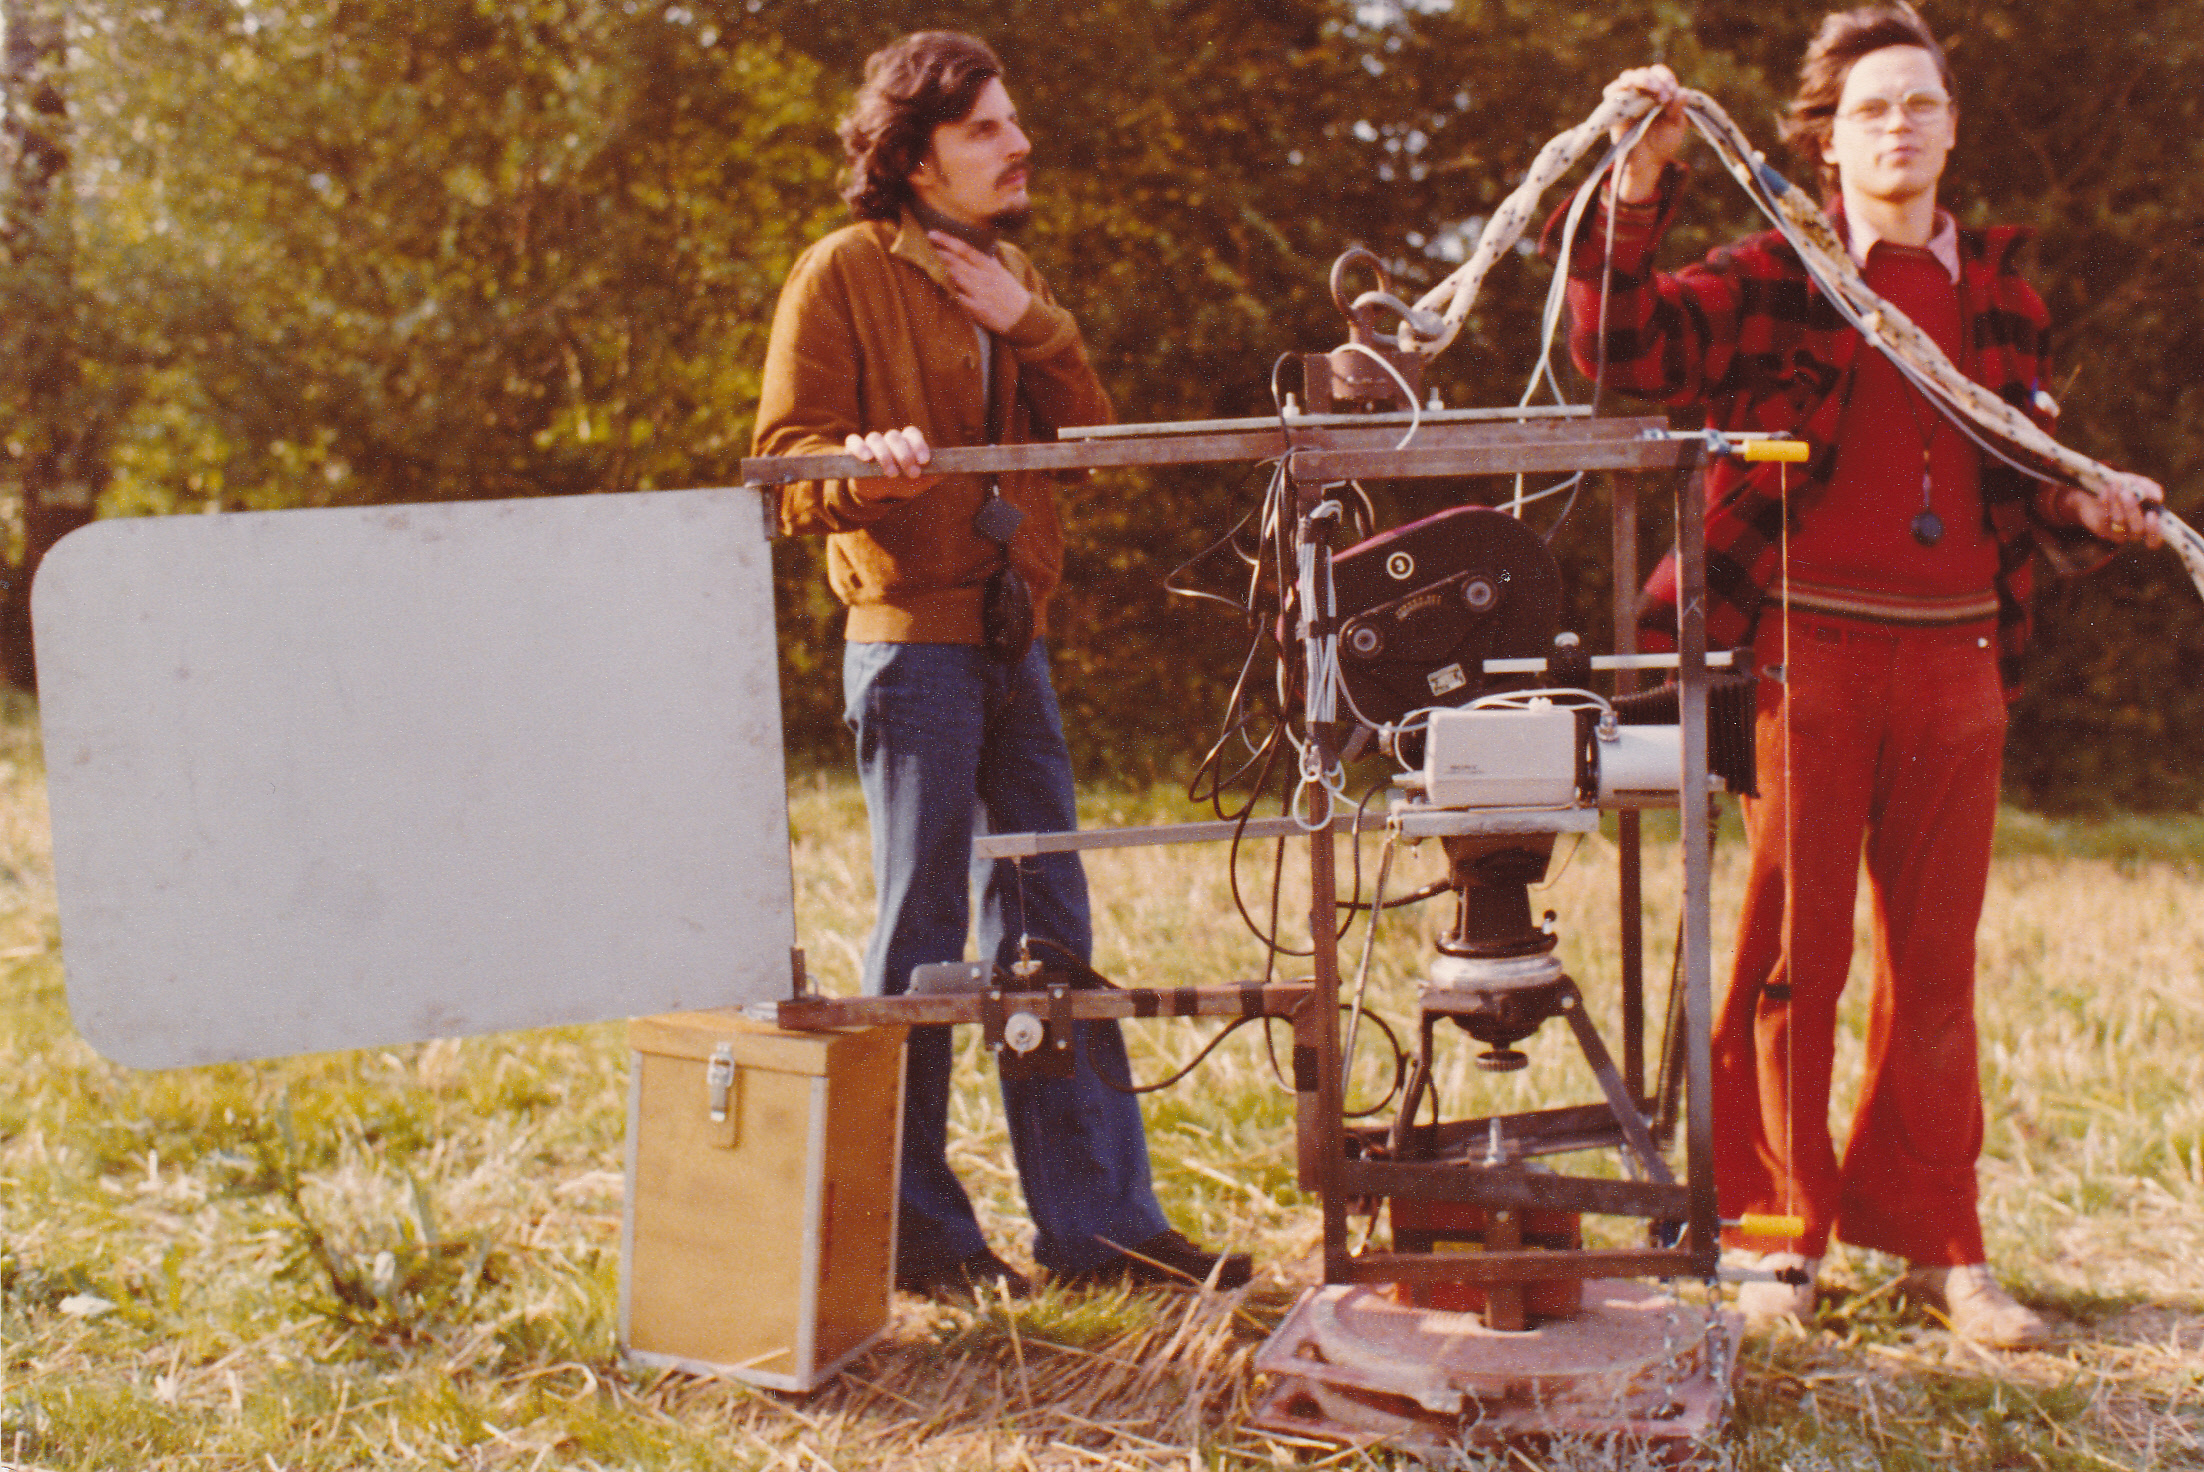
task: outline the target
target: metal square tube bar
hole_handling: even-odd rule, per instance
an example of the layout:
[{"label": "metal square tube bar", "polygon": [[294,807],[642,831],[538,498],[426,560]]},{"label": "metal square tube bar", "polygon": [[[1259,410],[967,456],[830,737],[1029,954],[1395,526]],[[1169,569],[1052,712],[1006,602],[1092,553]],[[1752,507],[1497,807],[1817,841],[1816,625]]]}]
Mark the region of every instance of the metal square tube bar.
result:
[{"label": "metal square tube bar", "polygon": [[1679,674],[1683,772],[1679,805],[1684,854],[1683,981],[1685,991],[1687,1100],[1686,1143],[1691,1200],[1689,1245],[1697,1256],[1699,1272],[1712,1275],[1719,1256],[1719,1222],[1713,1174],[1713,1134],[1711,1092],[1711,842],[1707,771],[1707,653],[1705,619],[1705,463],[1699,447],[1692,443],[1678,509],[1679,625]]},{"label": "metal square tube bar", "polygon": [[[1065,993],[1064,1004],[1074,1019],[1141,1019],[1161,1017],[1204,1017],[1234,1019],[1255,1016],[1293,1017],[1302,1011],[1313,990],[1307,983],[1244,983],[1240,985],[1168,988],[1074,989]],[[969,1024],[981,1022],[987,992],[912,994],[889,997],[800,997],[760,1006],[757,1011],[773,1010],[772,1020],[780,1027],[806,1031],[881,1025]],[[1043,1005],[1050,999],[1046,991],[1004,991],[1000,994],[1006,1004]]]},{"label": "metal square tube bar", "polygon": [[1348,1260],[1345,1276],[1332,1281],[1375,1283],[1427,1283],[1438,1282],[1501,1283],[1624,1277],[1674,1277],[1693,1272],[1692,1255],[1684,1249],[1640,1249],[1532,1250],[1461,1253],[1366,1253]]},{"label": "metal square tube bar", "polygon": [[1689,1205],[1689,1185],[1614,1179],[1564,1176],[1512,1167],[1489,1167],[1466,1161],[1341,1160],[1333,1180],[1342,1197],[1396,1197],[1409,1200],[1470,1202],[1494,1208],[1562,1210],[1670,1221],[1684,1220]]},{"label": "metal square tube bar", "polygon": [[[1248,429],[1201,434],[1158,433],[1008,445],[942,447],[933,449],[929,474],[985,474],[1258,461],[1293,453],[1308,463],[1296,469],[1303,481],[1331,481],[1363,474],[1399,477],[1534,472],[1563,468],[1667,468],[1678,464],[1684,447],[1665,438],[1666,420],[1654,418],[1427,423],[1403,449],[1401,426]],[[763,486],[804,480],[878,478],[879,466],[843,453],[751,458],[741,462],[744,482]],[[1382,469],[1333,471],[1328,456],[1379,456]]]}]

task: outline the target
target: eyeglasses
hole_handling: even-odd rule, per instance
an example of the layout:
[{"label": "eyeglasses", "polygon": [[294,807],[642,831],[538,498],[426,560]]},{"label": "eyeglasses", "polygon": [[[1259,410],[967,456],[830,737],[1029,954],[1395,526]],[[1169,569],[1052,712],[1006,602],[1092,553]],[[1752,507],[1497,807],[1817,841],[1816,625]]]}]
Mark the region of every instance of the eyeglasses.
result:
[{"label": "eyeglasses", "polygon": [[1895,111],[1902,111],[1908,121],[1917,124],[1926,124],[1941,116],[1950,105],[1950,98],[1939,93],[1922,90],[1909,92],[1898,98],[1879,96],[1864,98],[1836,114],[1837,119],[1866,127],[1885,125]]}]

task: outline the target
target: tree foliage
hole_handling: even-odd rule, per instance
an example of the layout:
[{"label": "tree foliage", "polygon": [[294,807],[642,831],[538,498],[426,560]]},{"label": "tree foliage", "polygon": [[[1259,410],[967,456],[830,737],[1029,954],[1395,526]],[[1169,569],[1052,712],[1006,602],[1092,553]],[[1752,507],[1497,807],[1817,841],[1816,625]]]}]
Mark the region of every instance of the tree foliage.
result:
[{"label": "tree foliage", "polygon": [[[996,44],[1037,149],[1032,254],[1076,313],[1124,418],[1162,419],[1267,413],[1273,359],[1340,340],[1324,276],[1346,244],[1370,244],[1410,295],[1448,270],[1543,141],[1587,112],[1614,70],[1664,58],[1773,148],[1775,115],[1816,15],[1719,0],[1626,0],[1599,8],[1526,0],[1102,0],[1092,4],[778,0],[83,0],[70,8],[70,273],[8,261],[0,302],[8,363],[60,322],[81,367],[64,403],[0,371],[10,493],[22,504],[29,447],[98,426],[103,514],[650,489],[736,480],[774,295],[794,252],[840,220],[832,126],[869,51],[909,28],[961,26]],[[2082,448],[2165,478],[2179,507],[2204,514],[2195,274],[2203,228],[2195,0],[2136,0],[2115,28],[2075,0],[1942,0],[1928,8],[1959,69],[1962,137],[1950,199],[1963,218],[2029,220],[2042,230],[2037,277],[2055,313],[2067,437]],[[1090,763],[1189,765],[1248,632],[1216,608],[1164,595],[1163,577],[1210,545],[1252,504],[1259,484],[1238,471],[1100,475],[1068,494],[1076,544],[1055,641],[1068,718]],[[2037,803],[2193,804],[2204,792],[2204,612],[2168,557],[2138,554],[2047,599],[2034,688],[2015,713],[2014,788]],[[1547,267],[1530,259],[1504,265],[1435,379],[1450,404],[1511,402],[1530,373]],[[778,550],[787,717],[798,742],[831,745],[838,728],[838,619],[810,543]],[[1589,495],[1557,538],[1585,630],[1606,629],[1605,505]],[[1754,225],[1738,193],[1711,168],[1698,177],[1670,251],[1678,260]],[[1489,486],[1374,487],[1386,517],[1414,515]]]}]

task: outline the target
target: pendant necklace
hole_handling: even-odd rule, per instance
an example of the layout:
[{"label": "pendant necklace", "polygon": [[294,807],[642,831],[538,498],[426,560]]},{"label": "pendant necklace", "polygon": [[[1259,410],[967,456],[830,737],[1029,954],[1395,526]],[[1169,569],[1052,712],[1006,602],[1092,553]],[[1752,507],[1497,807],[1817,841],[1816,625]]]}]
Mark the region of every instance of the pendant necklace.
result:
[{"label": "pendant necklace", "polygon": [[1922,547],[1933,547],[1942,539],[1945,529],[1943,520],[1932,508],[1931,456],[1936,433],[1941,425],[1933,421],[1923,428],[1919,409],[1915,402],[1915,392],[1911,385],[1904,385],[1908,407],[1923,441],[1922,493],[1922,509],[1911,521],[1911,535]]}]

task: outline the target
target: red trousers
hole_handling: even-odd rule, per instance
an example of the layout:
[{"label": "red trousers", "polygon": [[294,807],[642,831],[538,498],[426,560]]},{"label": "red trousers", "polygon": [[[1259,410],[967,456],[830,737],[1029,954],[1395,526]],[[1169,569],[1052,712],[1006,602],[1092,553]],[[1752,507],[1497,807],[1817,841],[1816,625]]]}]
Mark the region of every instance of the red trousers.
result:
[{"label": "red trousers", "polygon": [[[1734,1245],[1822,1256],[1830,1236],[1933,1266],[1983,1261],[1974,1174],[1984,1133],[1974,1013],[1975,938],[1986,886],[2006,720],[1992,628],[1914,629],[1793,613],[1786,657],[1781,616],[1766,617],[1755,648],[1758,664],[1786,664],[1784,682],[1762,681],[1756,728],[1759,798],[1743,802],[1751,861],[1734,971],[1712,1034],[1715,1167],[1722,1215],[1762,1212],[1803,1217],[1802,1240],[1730,1235]],[[1865,1043],[1865,1075],[1840,1161],[1828,1128],[1836,1018],[1852,952],[1854,903],[1863,846],[1873,907],[1872,997]]]}]

